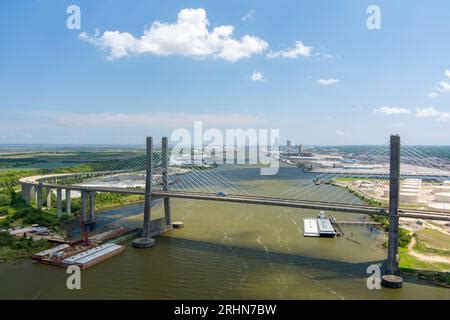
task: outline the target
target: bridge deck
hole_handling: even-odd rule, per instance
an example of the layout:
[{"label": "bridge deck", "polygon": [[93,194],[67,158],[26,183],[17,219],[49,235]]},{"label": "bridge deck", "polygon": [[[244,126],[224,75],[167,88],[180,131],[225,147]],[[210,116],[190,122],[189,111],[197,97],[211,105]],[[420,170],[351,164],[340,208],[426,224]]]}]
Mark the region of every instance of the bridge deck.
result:
[{"label": "bridge deck", "polygon": [[[276,206],[317,210],[322,210],[349,213],[355,213],[371,215],[389,215],[388,208],[374,207],[363,205],[326,202],[320,201],[315,201],[269,197],[242,195],[234,195],[220,196],[216,194],[195,192],[163,191],[154,191],[151,196],[157,199],[169,197],[174,198],[213,201],[229,202],[247,204]],[[57,189],[62,189],[74,191],[95,192],[105,192],[145,196],[145,191],[142,189],[133,189],[109,187],[95,187],[71,185],[62,185],[55,183],[39,183],[38,181],[22,180],[21,183],[28,184]],[[446,213],[429,210],[421,210],[405,209],[399,211],[399,217],[421,219],[431,220],[450,221],[450,213]]]}]

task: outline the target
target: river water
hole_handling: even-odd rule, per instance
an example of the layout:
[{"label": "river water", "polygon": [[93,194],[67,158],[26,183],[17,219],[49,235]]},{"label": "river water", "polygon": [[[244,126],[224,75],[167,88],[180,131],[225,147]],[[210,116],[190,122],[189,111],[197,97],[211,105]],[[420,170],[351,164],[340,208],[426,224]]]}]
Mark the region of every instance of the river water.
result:
[{"label": "river water", "polygon": [[[82,272],[82,290],[68,290],[66,286],[67,275],[63,268],[34,264],[27,260],[15,263],[0,264],[0,298],[39,299],[259,299],[450,299],[450,290],[433,286],[414,277],[406,277],[403,289],[393,289],[368,290],[366,283],[366,266],[384,261],[387,252],[380,245],[385,239],[385,235],[362,226],[344,226],[345,237],[333,238],[303,238],[303,218],[316,216],[318,212],[310,210],[187,200],[171,199],[173,221],[184,221],[184,228],[173,230],[156,238],[157,246],[142,250],[133,249],[128,241],[125,252]],[[296,185],[300,180],[311,181],[312,177],[295,168],[283,168],[278,176],[260,177],[257,168],[217,168],[218,172],[252,194],[275,195]],[[101,211],[97,216],[99,230],[121,225],[132,227],[141,226],[143,206],[139,204]],[[340,220],[363,220],[362,215],[333,213]],[[312,191],[307,196],[312,199],[320,199],[320,188],[335,188],[311,185]],[[162,217],[163,213],[161,203],[156,203],[152,211],[152,218]],[[335,189],[346,201],[359,202],[344,190]]]}]

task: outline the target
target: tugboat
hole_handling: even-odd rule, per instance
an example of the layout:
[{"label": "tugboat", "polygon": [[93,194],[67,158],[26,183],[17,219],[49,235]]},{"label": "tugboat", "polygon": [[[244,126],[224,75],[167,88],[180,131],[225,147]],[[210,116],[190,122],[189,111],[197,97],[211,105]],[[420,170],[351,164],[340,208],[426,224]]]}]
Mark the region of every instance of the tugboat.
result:
[{"label": "tugboat", "polygon": [[319,219],[326,219],[326,216],[324,211],[320,211],[317,217]]}]

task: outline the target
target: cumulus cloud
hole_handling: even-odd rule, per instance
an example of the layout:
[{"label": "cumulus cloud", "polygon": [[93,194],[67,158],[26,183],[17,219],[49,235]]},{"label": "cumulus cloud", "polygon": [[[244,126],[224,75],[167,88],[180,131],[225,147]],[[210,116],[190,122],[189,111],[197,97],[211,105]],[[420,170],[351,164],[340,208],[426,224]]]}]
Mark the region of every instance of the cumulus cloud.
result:
[{"label": "cumulus cloud", "polygon": [[393,107],[383,106],[385,107],[381,107],[373,109],[373,112],[376,113],[382,113],[388,115],[408,114],[410,113],[410,110],[405,108],[399,107]]},{"label": "cumulus cloud", "polygon": [[450,70],[448,69],[445,70],[445,74],[450,80]]},{"label": "cumulus cloud", "polygon": [[325,86],[334,85],[332,84],[337,84],[339,81],[339,79],[336,79],[330,78],[328,79],[320,79],[316,82],[319,84]]},{"label": "cumulus cloud", "polygon": [[438,85],[437,90],[441,92],[450,92],[450,84],[444,81],[441,81]]},{"label": "cumulus cloud", "polygon": [[433,107],[429,107],[427,108],[420,108],[416,109],[416,116],[420,118],[433,118],[439,121],[446,121],[450,120],[450,112],[442,112],[437,110]]},{"label": "cumulus cloud", "polygon": [[263,81],[264,79],[264,78],[261,72],[253,72],[251,76],[250,77],[251,80],[254,81]]},{"label": "cumulus cloud", "polygon": [[175,55],[201,57],[212,57],[232,62],[261,53],[267,49],[268,43],[259,37],[246,35],[239,39],[233,38],[234,27],[230,25],[224,25],[216,27],[211,30],[208,29],[209,23],[204,9],[182,9],[178,14],[176,23],[167,23],[156,21],[146,28],[142,36],[136,37],[128,32],[112,31],[105,31],[102,35],[91,36],[84,32],[79,35],[80,39],[94,45],[99,48],[109,51],[108,59],[117,59],[133,55],[150,54],[161,56]]},{"label": "cumulus cloud", "polygon": [[430,92],[428,95],[428,97],[433,98],[437,97],[439,94],[435,92]]},{"label": "cumulus cloud", "polygon": [[288,58],[295,59],[302,56],[305,57],[309,57],[313,51],[313,47],[304,45],[302,41],[296,41],[296,43],[294,47],[289,48],[278,51],[270,51],[267,55],[268,58],[272,58],[283,57]]}]

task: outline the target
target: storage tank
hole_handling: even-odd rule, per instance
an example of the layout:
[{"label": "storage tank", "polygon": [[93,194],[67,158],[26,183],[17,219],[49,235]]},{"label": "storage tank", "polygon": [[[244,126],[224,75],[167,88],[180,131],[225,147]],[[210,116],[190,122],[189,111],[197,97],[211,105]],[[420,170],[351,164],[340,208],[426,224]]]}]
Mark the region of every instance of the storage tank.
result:
[{"label": "storage tank", "polygon": [[406,188],[407,187],[403,188],[403,187],[400,189],[400,193],[414,193],[418,194],[420,191],[419,189],[415,188],[408,188],[410,187]]},{"label": "storage tank", "polygon": [[441,202],[445,203],[446,202],[450,203],[450,192],[440,192],[435,194],[435,201],[437,202]]},{"label": "storage tank", "polygon": [[450,203],[431,203],[427,205],[429,208],[434,209],[441,211],[450,212]]},{"label": "storage tank", "polygon": [[437,185],[433,186],[433,193],[448,192],[450,192],[450,184],[449,186],[445,185]]},{"label": "storage tank", "polygon": [[400,202],[405,203],[417,203],[418,201],[418,193],[414,193],[400,192]]}]

